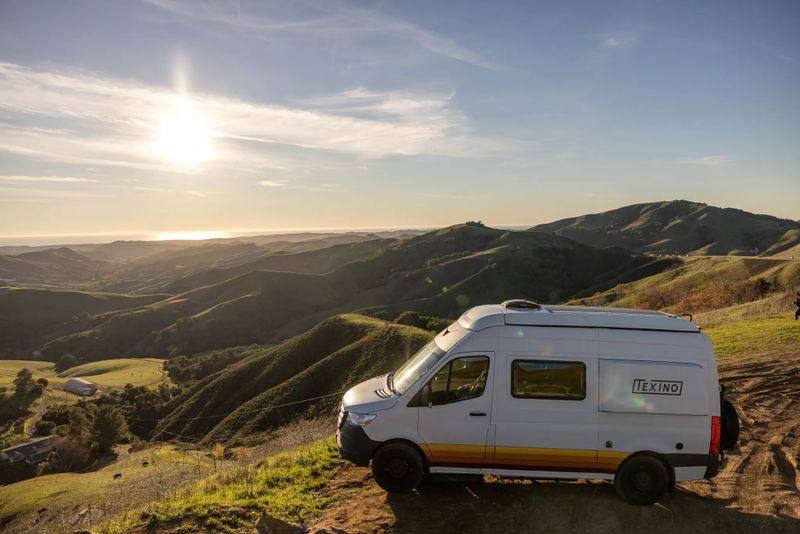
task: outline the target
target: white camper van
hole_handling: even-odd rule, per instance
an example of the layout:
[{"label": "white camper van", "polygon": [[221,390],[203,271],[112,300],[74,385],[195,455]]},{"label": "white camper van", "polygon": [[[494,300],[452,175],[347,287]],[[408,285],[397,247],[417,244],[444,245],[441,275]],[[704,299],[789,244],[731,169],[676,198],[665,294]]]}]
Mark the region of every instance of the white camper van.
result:
[{"label": "white camper van", "polygon": [[675,482],[716,476],[725,450],[735,447],[739,422],[732,405],[722,398],[711,341],[693,322],[661,312],[572,306],[542,306],[522,299],[471,308],[395,372],[360,383],[344,395],[339,414],[337,442],[341,456],[361,466],[371,465],[377,483],[388,492],[408,492],[427,474],[491,474],[515,478],[600,479],[613,480],[619,494],[630,503],[647,504],[657,501]]}]

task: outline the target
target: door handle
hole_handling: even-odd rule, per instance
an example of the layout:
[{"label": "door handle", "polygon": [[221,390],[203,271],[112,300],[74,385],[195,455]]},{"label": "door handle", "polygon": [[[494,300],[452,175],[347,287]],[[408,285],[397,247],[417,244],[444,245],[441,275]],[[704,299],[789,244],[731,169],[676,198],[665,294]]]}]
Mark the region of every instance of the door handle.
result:
[{"label": "door handle", "polygon": [[470,416],[478,416],[480,417],[488,415],[484,412],[474,411],[469,413]]}]

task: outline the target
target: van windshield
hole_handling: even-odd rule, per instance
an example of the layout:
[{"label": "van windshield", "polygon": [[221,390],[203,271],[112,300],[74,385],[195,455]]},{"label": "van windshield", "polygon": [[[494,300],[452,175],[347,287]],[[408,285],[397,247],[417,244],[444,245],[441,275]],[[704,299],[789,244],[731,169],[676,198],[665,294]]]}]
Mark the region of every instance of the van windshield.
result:
[{"label": "van windshield", "polygon": [[405,363],[395,372],[389,375],[388,382],[389,387],[397,394],[402,395],[436,364],[445,354],[445,351],[438,347],[433,339],[428,344],[423,347],[419,352]]}]

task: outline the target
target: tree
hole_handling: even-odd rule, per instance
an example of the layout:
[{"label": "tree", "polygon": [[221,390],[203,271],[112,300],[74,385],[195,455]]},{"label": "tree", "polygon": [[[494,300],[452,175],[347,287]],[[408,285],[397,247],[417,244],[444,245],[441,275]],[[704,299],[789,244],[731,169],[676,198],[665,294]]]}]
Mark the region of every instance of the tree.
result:
[{"label": "tree", "polygon": [[63,437],[55,440],[54,445],[53,457],[50,460],[50,468],[54,471],[59,471],[66,472],[86,466],[89,462],[90,458],[89,452],[86,447],[79,442],[69,437]]},{"label": "tree", "polygon": [[74,440],[81,442],[85,442],[91,432],[91,425],[84,409],[74,406],[69,410],[68,435]]},{"label": "tree", "polygon": [[73,367],[76,366],[78,360],[77,357],[71,354],[64,354],[58,361],[55,365],[56,370],[60,372]]},{"label": "tree", "polygon": [[53,433],[56,426],[54,422],[47,420],[41,420],[36,423],[35,428],[33,434],[35,436],[47,436]]},{"label": "tree", "polygon": [[123,415],[116,407],[109,405],[101,405],[94,414],[91,430],[91,437],[93,441],[97,443],[99,453],[106,453],[111,452],[113,446],[129,434],[127,424]]},{"label": "tree", "polygon": [[32,373],[28,368],[23,368],[18,372],[16,377],[13,382],[15,389],[15,396],[22,397],[26,396],[31,393],[34,386],[34,382]]}]

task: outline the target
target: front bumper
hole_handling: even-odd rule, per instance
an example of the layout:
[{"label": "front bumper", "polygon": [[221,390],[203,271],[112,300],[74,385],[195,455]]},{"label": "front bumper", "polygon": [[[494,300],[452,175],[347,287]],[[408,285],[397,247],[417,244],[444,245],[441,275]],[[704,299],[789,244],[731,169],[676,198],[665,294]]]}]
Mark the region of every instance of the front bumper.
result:
[{"label": "front bumper", "polygon": [[365,467],[368,466],[374,452],[381,443],[370,439],[367,435],[363,427],[348,420],[345,412],[337,432],[337,447],[340,455],[345,459],[359,466]]}]

